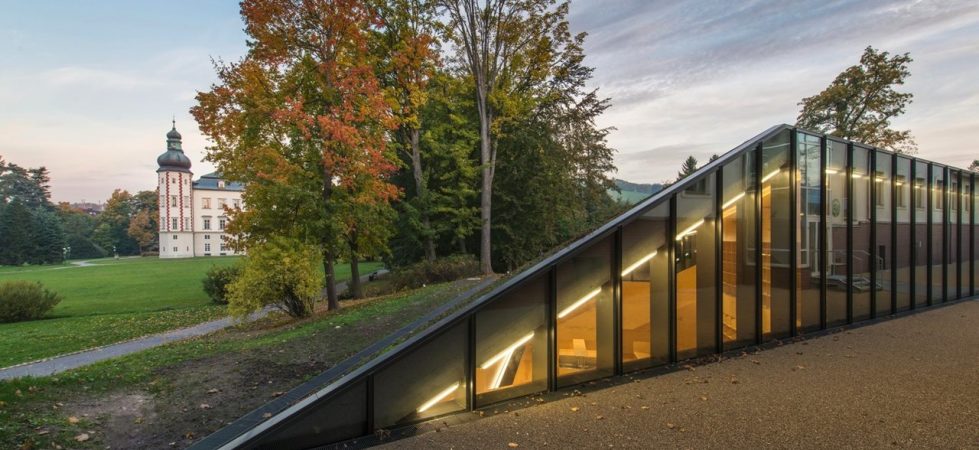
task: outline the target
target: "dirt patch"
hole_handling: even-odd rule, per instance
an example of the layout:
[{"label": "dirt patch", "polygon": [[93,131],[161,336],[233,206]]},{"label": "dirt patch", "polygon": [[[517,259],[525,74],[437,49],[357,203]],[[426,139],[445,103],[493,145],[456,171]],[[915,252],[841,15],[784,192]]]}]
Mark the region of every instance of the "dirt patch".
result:
[{"label": "dirt patch", "polygon": [[[132,390],[104,393],[82,393],[71,407],[92,420],[92,428],[99,443],[112,448],[184,448],[349,357],[373,342],[431,310],[433,305],[445,300],[473,283],[459,283],[455,290],[442,294],[445,299],[408,302],[394,314],[367,315],[354,326],[323,326],[304,336],[249,348],[179,362],[164,368],[138,392]],[[268,332],[290,330],[310,322],[330,319],[331,313],[298,322],[281,321],[273,318],[257,327],[251,326],[226,331],[203,339],[242,341],[261,338]],[[351,310],[356,306],[367,306],[370,302],[344,302],[344,307]]]}]

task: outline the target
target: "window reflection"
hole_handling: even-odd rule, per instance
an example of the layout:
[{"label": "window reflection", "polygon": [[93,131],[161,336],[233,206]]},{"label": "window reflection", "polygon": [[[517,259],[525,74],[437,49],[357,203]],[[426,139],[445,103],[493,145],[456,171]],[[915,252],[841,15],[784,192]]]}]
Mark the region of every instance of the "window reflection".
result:
[{"label": "window reflection", "polygon": [[677,358],[685,358],[716,351],[716,282],[715,222],[714,205],[715,175],[705,177],[706,190],[688,189],[677,194],[676,241],[676,296]]},{"label": "window reflection", "polygon": [[669,302],[667,233],[669,217],[669,204],[665,202],[646,212],[634,221],[623,228],[621,272],[622,280],[622,358],[625,369],[635,369],[669,361]]},{"label": "window reflection", "polygon": [[796,303],[796,327],[800,332],[817,330],[820,326],[820,281],[822,277],[820,266],[820,232],[821,189],[822,177],[820,173],[821,157],[820,138],[803,133],[797,133],[797,141],[798,221],[796,231],[796,240],[798,251],[796,281],[797,290]]},{"label": "window reflection", "polygon": [[761,188],[762,202],[761,242],[762,248],[761,274],[762,304],[762,333],[765,340],[787,336],[790,332],[790,286],[791,236],[790,232],[791,208],[789,186],[789,161],[790,133],[785,131],[764,142],[762,152]]},{"label": "window reflection", "polygon": [[927,164],[922,162],[915,162],[915,174],[913,198],[915,217],[914,247],[915,251],[914,291],[914,300],[916,308],[928,305],[929,269],[930,245],[929,247],[928,233],[929,229],[928,224],[929,219],[928,198],[928,183],[929,169]]},{"label": "window reflection", "polygon": [[906,244],[912,242],[910,216],[911,208],[907,201],[911,196],[911,187],[910,176],[911,160],[898,157],[897,162],[897,169],[894,179],[896,193],[895,202],[896,209],[895,224],[895,230],[897,245],[894,249],[896,253],[896,262],[893,269],[896,280],[896,290],[892,293],[895,297],[898,311],[909,310],[912,298],[910,273],[911,265],[910,255],[912,246]]},{"label": "window reflection", "polygon": [[752,151],[726,165],[723,169],[722,222],[722,331],[725,348],[732,348],[755,343],[756,305],[756,241],[755,170],[756,152]]},{"label": "window reflection", "polygon": [[613,322],[611,276],[611,240],[606,238],[563,263],[558,267],[557,314],[557,357],[559,381],[562,385],[573,384],[611,374],[613,369]]},{"label": "window reflection", "polygon": [[854,321],[864,320],[871,317],[871,288],[872,278],[871,274],[874,243],[871,239],[871,208],[874,203],[871,197],[870,159],[872,155],[867,149],[854,146],[853,151],[853,166],[851,179],[852,185],[852,201],[853,207],[851,219],[853,250],[851,258],[851,267],[853,278],[851,283],[852,289],[853,309],[852,313]]},{"label": "window reflection", "polygon": [[946,282],[944,274],[945,243],[944,239],[945,229],[944,223],[945,217],[945,194],[946,190],[944,168],[937,166],[931,166],[932,184],[932,204],[931,217],[932,221],[931,228],[932,233],[930,266],[931,272],[931,303],[941,303],[944,299]]},{"label": "window reflection", "polygon": [[847,213],[847,144],[830,140],[828,143],[826,169],[825,175],[827,200],[825,204],[827,222],[826,226],[827,250],[826,261],[827,305],[826,318],[828,326],[840,325],[847,321],[847,287],[849,283],[847,267]]},{"label": "window reflection", "polygon": [[892,266],[893,250],[891,244],[891,226],[893,221],[891,212],[892,202],[892,155],[884,152],[876,152],[875,194],[876,202],[876,236],[875,255],[876,283],[878,287],[876,297],[876,317],[890,315],[892,308]]}]

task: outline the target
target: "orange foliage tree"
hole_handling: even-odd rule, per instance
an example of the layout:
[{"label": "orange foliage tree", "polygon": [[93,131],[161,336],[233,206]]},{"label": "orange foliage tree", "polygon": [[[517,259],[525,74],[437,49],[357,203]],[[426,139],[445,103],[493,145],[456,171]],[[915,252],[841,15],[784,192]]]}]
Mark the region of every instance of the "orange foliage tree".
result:
[{"label": "orange foliage tree", "polygon": [[399,190],[388,180],[396,169],[396,159],[386,146],[386,133],[396,125],[375,73],[375,63],[369,48],[371,32],[380,26],[378,12],[369,3],[352,0],[245,0],[240,4],[250,51],[238,63],[216,63],[219,82],[197,96],[198,104],[191,109],[203,133],[213,141],[207,156],[228,178],[245,182],[244,210],[232,212],[231,232],[236,235],[235,245],[266,241],[270,236],[287,235],[318,245],[322,253],[330,309],[338,308],[334,266],[351,233],[358,229],[356,212],[379,210],[399,196]]}]

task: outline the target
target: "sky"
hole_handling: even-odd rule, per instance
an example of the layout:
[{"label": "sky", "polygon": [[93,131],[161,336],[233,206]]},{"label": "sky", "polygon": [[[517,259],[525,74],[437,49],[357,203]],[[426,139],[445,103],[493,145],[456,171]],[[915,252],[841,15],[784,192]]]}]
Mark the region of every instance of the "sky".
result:
[{"label": "sky", "polygon": [[[795,122],[800,99],[820,92],[842,70],[857,63],[866,45],[895,53],[911,52],[911,76],[901,89],[915,96],[906,114],[892,123],[896,129],[910,129],[918,142],[920,157],[965,168],[979,156],[973,145],[973,132],[979,129],[979,2],[911,0],[881,1],[731,1],[573,0],[569,19],[573,31],[586,33],[586,63],[596,69],[592,86],[613,103],[598,125],[617,128],[609,137],[618,171],[614,176],[634,182],[660,182],[674,177],[683,159],[692,154],[701,161],[723,153],[773,125]],[[165,135],[174,116],[196,176],[214,170],[203,159],[207,143],[189,114],[196,92],[206,90],[216,80],[212,60],[235,61],[245,53],[245,37],[235,1],[0,1],[0,157],[26,167],[46,166],[51,171],[53,201],[104,201],[116,187],[134,191],[155,188],[156,157],[165,150]]]}]

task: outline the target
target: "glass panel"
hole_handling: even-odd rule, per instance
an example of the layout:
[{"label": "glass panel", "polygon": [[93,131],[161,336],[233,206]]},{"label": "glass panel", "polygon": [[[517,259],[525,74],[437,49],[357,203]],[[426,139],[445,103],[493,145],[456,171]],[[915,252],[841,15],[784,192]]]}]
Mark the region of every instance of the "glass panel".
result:
[{"label": "glass panel", "polygon": [[762,331],[764,340],[787,336],[790,332],[790,282],[791,240],[790,227],[791,221],[789,153],[789,131],[787,130],[763,143],[761,179],[762,211],[761,233],[762,257]]},{"label": "glass panel", "polygon": [[897,246],[893,249],[896,253],[896,263],[893,269],[897,284],[894,294],[899,312],[910,308],[911,296],[910,270],[911,266],[910,255],[911,247],[907,243],[911,242],[910,206],[909,204],[911,192],[910,173],[911,161],[906,158],[898,158],[894,181],[896,192],[894,200],[896,208],[896,214],[895,221]]},{"label": "glass panel", "polygon": [[827,307],[826,318],[828,327],[846,323],[847,317],[847,221],[847,196],[846,178],[847,144],[830,140],[828,142],[826,170],[826,191],[827,199],[826,206],[827,228],[826,233],[827,241]]},{"label": "glass panel", "polygon": [[624,227],[622,243],[622,360],[627,371],[669,361],[669,255],[667,245],[667,233],[669,222],[669,202],[663,202]]},{"label": "glass panel", "polygon": [[891,212],[892,200],[892,155],[884,152],[876,152],[876,171],[874,179],[875,185],[874,191],[876,214],[876,232],[875,259],[877,292],[876,297],[876,317],[888,315],[892,313],[892,296],[891,298],[893,272],[891,267],[892,261],[891,234],[892,216]]},{"label": "glass panel", "polygon": [[569,385],[613,374],[613,319],[611,273],[611,238],[607,238],[591,246],[559,266],[557,276],[557,356],[559,384]]},{"label": "glass panel", "polygon": [[715,174],[703,178],[704,183],[698,183],[677,194],[676,240],[676,290],[677,358],[681,359],[712,353],[716,350],[716,295],[717,291],[715,237]]},{"label": "glass panel", "polygon": [[374,428],[385,428],[415,422],[432,417],[462,410],[466,408],[466,374],[465,364],[468,342],[468,322],[463,322],[444,332],[440,335],[406,354],[374,375]]},{"label": "glass panel", "polygon": [[355,438],[369,434],[367,427],[367,381],[361,381],[336,394],[325,402],[303,410],[300,416],[281,426],[268,435],[251,444],[251,448],[311,448]]},{"label": "glass panel", "polygon": [[972,273],[973,293],[979,292],[979,180],[975,179],[973,181],[972,197],[971,201],[972,205],[971,211],[972,215]]},{"label": "glass panel", "polygon": [[916,308],[928,305],[928,274],[929,270],[928,221],[928,167],[926,163],[920,162],[915,162],[915,174],[913,200],[915,211],[915,220],[914,245],[915,251],[914,292],[914,300]]},{"label": "glass panel", "polygon": [[822,277],[820,270],[820,236],[821,188],[822,178],[821,173],[820,138],[802,133],[797,133],[797,168],[798,194],[797,201],[799,214],[796,232],[796,243],[798,250],[796,281],[796,327],[799,332],[813,331],[820,328],[820,281]]},{"label": "glass panel", "polygon": [[960,219],[960,229],[961,237],[958,241],[959,251],[960,271],[960,297],[971,297],[971,252],[970,254],[972,231],[971,223],[972,211],[972,185],[970,173],[962,172],[960,202],[961,208]]},{"label": "glass panel", "polygon": [[755,171],[756,152],[752,150],[724,167],[722,177],[724,185],[722,199],[722,295],[723,341],[726,349],[755,343],[756,305],[756,265],[755,261],[756,247],[756,198],[754,186],[756,182]]},{"label": "glass panel", "polygon": [[871,314],[871,266],[874,244],[871,240],[871,206],[873,202],[871,198],[870,162],[871,153],[866,149],[854,146],[853,153],[852,186],[852,196],[853,208],[851,220],[853,249],[851,264],[853,276],[852,284],[853,300],[853,320],[858,321],[870,318]]},{"label": "glass panel", "polygon": [[932,209],[931,214],[932,218],[931,287],[931,297],[932,303],[941,303],[944,299],[944,288],[946,284],[944,279],[943,268],[945,252],[944,237],[945,229],[944,225],[945,209],[945,185],[944,168],[934,165],[931,169],[932,179]]},{"label": "glass panel", "polygon": [[958,172],[954,171],[950,171],[949,176],[948,206],[949,212],[948,226],[949,242],[947,263],[947,291],[948,299],[953,299],[958,298],[958,241],[959,237],[958,226],[958,217],[959,207],[958,203],[959,195],[959,180]]},{"label": "glass panel", "polygon": [[547,386],[547,335],[546,304],[548,297],[548,281],[546,276],[530,281],[478,311],[475,318],[476,353],[475,362],[476,366],[475,383],[477,407],[503,400],[545,390]]}]

